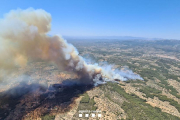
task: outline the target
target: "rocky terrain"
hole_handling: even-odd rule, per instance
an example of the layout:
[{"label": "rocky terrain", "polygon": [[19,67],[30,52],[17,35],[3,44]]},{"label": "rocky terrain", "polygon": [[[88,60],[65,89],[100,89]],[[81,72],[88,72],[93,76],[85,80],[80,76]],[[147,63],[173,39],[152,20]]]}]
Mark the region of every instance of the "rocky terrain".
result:
[{"label": "rocky terrain", "polygon": [[[11,85],[6,85],[6,83],[1,85],[0,102],[0,119],[11,120],[12,118],[18,120],[22,119],[27,120],[31,119],[48,120],[52,119],[59,120],[99,119],[102,120],[106,119],[109,120],[125,119],[134,120],[180,120],[180,52],[180,41],[172,40],[161,40],[153,41],[135,40],[137,41],[129,40],[110,40],[112,41],[104,40],[95,40],[91,41],[87,40],[69,40],[72,44],[76,46],[80,55],[94,63],[107,62],[110,64],[116,64],[115,68],[127,67],[140,75],[144,80],[119,81],[118,83],[113,83],[109,82],[106,84],[100,85],[96,87],[84,85],[75,85],[70,87],[66,85],[79,78],[72,73],[59,70],[53,63],[46,63],[43,61],[30,62],[25,68],[18,68],[17,72],[12,74],[7,78],[11,81],[13,81]],[[96,117],[84,117],[85,113],[91,115],[95,113]],[[84,115],[81,118],[79,116],[80,112]],[[84,112],[82,113],[82,110],[90,110]],[[100,113],[101,117],[96,116]]]}]

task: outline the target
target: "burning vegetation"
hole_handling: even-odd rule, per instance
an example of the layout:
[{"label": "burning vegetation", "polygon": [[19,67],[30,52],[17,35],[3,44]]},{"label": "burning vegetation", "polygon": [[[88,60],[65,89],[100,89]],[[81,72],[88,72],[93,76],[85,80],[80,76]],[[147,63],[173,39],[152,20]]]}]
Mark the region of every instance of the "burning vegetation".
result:
[{"label": "burning vegetation", "polygon": [[97,79],[93,80],[99,73],[103,81],[112,81],[115,79],[123,80],[132,79],[143,79],[139,75],[135,74],[131,71],[123,71],[113,70],[111,66],[101,66],[97,64],[90,64],[86,63],[84,59],[79,54],[75,47],[71,44],[67,43],[67,41],[56,35],[52,36],[47,35],[51,28],[51,15],[45,11],[41,9],[34,10],[32,8],[24,10],[19,9],[17,10],[13,10],[6,14],[5,14],[4,18],[0,20],[0,27],[4,29],[0,29],[0,40],[2,47],[0,50],[1,57],[0,58],[0,65],[1,79],[5,79],[5,75],[12,73],[18,67],[23,67],[27,65],[28,61],[39,60],[37,59],[43,60],[47,62],[52,62],[56,64],[59,69],[66,71],[70,71],[76,74],[80,78],[79,81],[84,84],[93,84],[99,82]]},{"label": "burning vegetation", "polygon": [[[76,48],[65,40],[57,35],[51,36],[47,34],[51,28],[51,15],[45,11],[40,9],[35,10],[32,8],[24,10],[19,9],[17,10],[13,10],[6,14],[3,19],[0,19],[0,28],[0,42],[1,46],[0,51],[1,56],[0,59],[0,85],[3,86],[6,84],[10,85],[8,89],[4,90],[3,91],[1,87],[0,103],[1,107],[0,112],[1,119],[5,119],[10,120],[11,118],[18,119],[25,118],[32,115],[35,116],[41,116],[49,113],[55,110],[55,112],[65,112],[69,110],[73,105],[75,100],[78,96],[86,91],[91,89],[95,86],[106,83],[108,81],[113,82],[117,82],[120,80],[138,79],[143,80],[139,75],[134,73],[130,69],[124,68],[119,70],[113,68],[113,66],[106,64],[97,64],[87,63],[84,58],[80,56]],[[46,85],[41,83],[41,74],[32,81],[31,79],[34,74],[37,74],[33,71],[29,72],[25,74],[23,72],[18,75],[23,77],[24,81],[18,81],[21,78],[17,77],[18,80],[10,79],[11,75],[16,72],[20,69],[25,69],[32,62],[36,62],[40,60],[47,64],[51,63],[56,66],[57,70],[65,71],[69,72],[75,76],[75,78],[67,77],[61,81],[60,78],[62,78],[63,74],[56,75],[56,77],[59,82]],[[11,87],[12,83],[15,86]],[[44,72],[40,70],[40,73]]]}]

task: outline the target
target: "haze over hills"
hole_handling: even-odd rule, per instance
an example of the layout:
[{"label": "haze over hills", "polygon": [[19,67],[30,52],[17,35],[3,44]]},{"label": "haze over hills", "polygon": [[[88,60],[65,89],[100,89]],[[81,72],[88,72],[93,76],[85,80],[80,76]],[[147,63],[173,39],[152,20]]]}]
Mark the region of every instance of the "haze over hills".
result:
[{"label": "haze over hills", "polygon": [[[153,42],[145,40],[125,40],[110,42],[105,40],[95,42],[93,41],[82,41],[77,39],[71,42],[78,50],[80,55],[87,59],[91,59],[96,63],[106,62],[110,64],[115,64],[117,69],[125,66],[142,76],[144,80],[138,80],[120,81],[118,83],[107,83],[96,87],[76,85],[70,86],[65,86],[77,79],[77,75],[60,70],[59,71],[56,65],[50,63],[48,64],[44,61],[37,61],[31,62],[24,68],[20,68],[9,78],[14,79],[16,84],[12,84],[12,86],[6,86],[12,88],[7,91],[2,91],[0,94],[0,115],[1,119],[10,120],[10,118],[21,119],[25,120],[32,119],[43,119],[41,120],[51,119],[62,120],[60,119],[70,120],[68,119],[78,120],[79,118],[78,114],[83,110],[97,111],[101,111],[102,117],[100,118],[96,117],[95,119],[109,119],[113,120],[120,119],[133,119],[140,120],[138,119],[161,120],[179,120],[180,116],[180,52],[180,41],[172,40],[154,40]],[[20,82],[16,82],[19,78],[20,73],[26,76],[21,78],[22,82],[28,78],[28,85]],[[84,112],[83,115],[82,119],[85,119],[84,114],[92,114],[92,112]],[[34,81],[39,81],[32,85]],[[11,93],[19,93],[16,95]]]},{"label": "haze over hills", "polygon": [[87,39],[96,40],[113,40],[111,39],[116,40],[174,40],[176,39],[171,39],[157,38],[150,38],[140,37],[126,36],[61,36],[64,38],[70,40],[77,40],[75,39],[79,40],[83,39],[84,40],[89,40]]},{"label": "haze over hills", "polygon": [[[0,116],[0,120],[98,120],[180,120],[180,40],[163,38],[175,38],[180,39],[180,30],[179,13],[180,9],[178,0],[174,1],[153,0],[149,1],[122,1],[96,0],[60,1],[25,1],[21,2],[1,0],[0,16],[4,16],[0,20]],[[62,37],[52,33],[59,33],[65,35]],[[26,9],[16,9],[17,6]],[[114,36],[116,35],[131,35],[129,36]],[[156,35],[157,38],[148,38]],[[133,36],[148,36],[146,37],[135,37]],[[35,8],[26,8],[32,6]]]}]

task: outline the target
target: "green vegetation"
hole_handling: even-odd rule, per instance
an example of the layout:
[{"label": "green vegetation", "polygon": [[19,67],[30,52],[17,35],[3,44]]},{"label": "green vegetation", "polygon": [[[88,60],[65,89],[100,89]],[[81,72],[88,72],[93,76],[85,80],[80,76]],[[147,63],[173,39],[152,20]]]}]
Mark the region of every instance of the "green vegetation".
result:
[{"label": "green vegetation", "polygon": [[55,118],[55,116],[51,115],[48,115],[48,114],[40,118],[43,120],[54,120]]},{"label": "green vegetation", "polygon": [[161,91],[154,88],[152,88],[148,86],[144,87],[143,87],[138,91],[145,93],[147,98],[149,97],[153,99],[156,94],[161,94]]},{"label": "green vegetation", "polygon": [[174,88],[168,84],[166,80],[161,80],[161,83],[157,83],[158,85],[162,87],[167,89],[169,92],[170,93],[180,99],[180,95],[178,95],[178,91]]},{"label": "green vegetation", "polygon": [[150,87],[148,85],[147,87],[143,87],[138,91],[145,93],[147,98],[148,97],[149,97],[153,99],[154,97],[158,97],[159,100],[164,101],[168,101],[172,106],[176,107],[176,108],[180,113],[180,104],[177,103],[179,102],[172,100],[174,99],[167,98],[167,96],[163,95],[161,95],[161,91]]},{"label": "green vegetation", "polygon": [[[118,65],[119,69],[123,66],[128,66],[132,70],[144,78],[144,81],[139,80],[131,81],[126,81],[126,84],[131,84],[131,86],[138,88],[140,92],[145,93],[146,97],[154,98],[154,96],[158,97],[160,101],[167,101],[179,110],[179,104],[175,101],[163,95],[162,96],[162,91],[149,87],[148,86],[147,82],[151,81],[162,89],[166,89],[169,93],[176,97],[180,99],[180,96],[178,92],[174,87],[169,84],[167,80],[172,79],[180,82],[180,73],[180,62],[176,59],[180,59],[180,41],[174,40],[157,40],[153,41],[135,40],[110,40],[112,41],[104,40],[100,40],[96,43],[92,42],[88,42],[88,44],[80,44],[76,47],[80,48],[84,48],[82,51],[89,51],[90,54],[91,52],[98,61],[99,59],[107,61],[108,63]],[[121,87],[114,85],[109,85],[110,83],[105,87],[112,86],[114,87],[109,89],[118,93],[122,96],[128,100],[123,103],[123,108],[128,115],[128,119],[159,119],[157,120],[166,119],[171,119],[173,120],[178,118],[163,112],[158,108],[154,108],[149,105],[145,103],[145,101],[139,98],[133,94],[130,95],[124,92],[124,91]],[[111,93],[105,91],[105,97],[106,97],[113,102],[119,105],[120,103],[113,99]],[[83,100],[87,102],[87,99]],[[139,117],[143,115],[145,117]],[[102,88],[103,90],[103,84]]]},{"label": "green vegetation", "polygon": [[80,104],[78,108],[78,110],[95,110],[98,108],[94,105],[96,104],[94,100],[94,98],[90,99],[88,94],[86,93],[82,94],[84,95],[80,102]]},{"label": "green vegetation", "polygon": [[[94,98],[92,98],[90,99],[89,95],[86,93],[84,93],[79,105],[76,113],[74,116],[74,117],[78,117],[79,119],[78,114],[79,116],[79,111],[83,110],[83,111],[87,110],[90,111],[90,113],[88,112],[90,114],[92,110],[93,111],[94,111],[98,108],[94,105],[96,104],[94,100]],[[83,119],[89,119],[87,118],[83,117],[85,118]]]},{"label": "green vegetation", "polygon": [[180,113],[180,104],[177,103],[179,102],[172,100],[174,99],[167,98],[167,96],[163,95],[153,95],[159,98],[159,100],[163,101],[167,101],[171,104],[170,105],[174,106]]},{"label": "green vegetation", "polygon": [[[178,81],[178,76],[174,75],[168,73],[167,69],[165,69],[165,68],[161,66],[160,68],[156,67],[156,70],[152,70],[149,68],[142,69],[142,72],[141,70],[140,74],[143,78],[146,77],[150,80],[154,80],[154,78],[156,78],[160,80],[162,82],[158,83],[155,84],[158,84],[160,87],[165,88],[173,95],[180,99],[180,96],[178,95],[178,91],[174,88],[168,84],[167,79],[173,79]],[[148,92],[149,91],[146,92],[149,96]],[[148,81],[146,78],[145,81]]]},{"label": "green vegetation", "polygon": [[124,82],[129,83],[134,83],[145,84],[145,81],[141,80],[129,80]]},{"label": "green vegetation", "polygon": [[[144,78],[145,77],[151,80],[154,80],[154,77],[159,78],[159,73],[156,71],[152,70],[149,68],[144,68],[142,69],[141,70],[140,75]],[[145,81],[147,81],[146,78]]]},{"label": "green vegetation", "polygon": [[[107,86],[110,90],[118,93],[126,99],[127,99],[127,102],[124,102],[122,106],[122,107],[126,114],[127,112],[127,119],[130,120],[134,119],[141,120],[147,120],[145,119],[154,120],[164,120],[166,119],[179,120],[179,118],[163,112],[162,113],[161,109],[155,107],[155,108],[146,103],[145,104],[145,100],[141,99],[137,96],[134,94],[128,94],[124,91],[125,90],[118,85],[113,83],[109,83],[100,87],[104,91]],[[158,93],[160,92],[158,91],[157,91]],[[109,86],[111,87],[108,87]]]},{"label": "green vegetation", "polygon": [[[180,99],[179,93],[175,87],[170,85],[167,80],[171,79],[175,80],[180,83],[180,69],[180,41],[172,40],[146,40],[148,41],[140,40],[96,40],[96,42],[90,39],[85,41],[83,40],[80,41],[76,40],[72,41],[74,45],[78,48],[80,55],[86,58],[92,58],[93,62],[97,63],[101,61],[106,61],[111,64],[118,65],[114,67],[122,68],[123,66],[127,66],[136,73],[143,77],[144,81],[140,80],[133,80],[125,81],[125,84],[129,84],[141,92],[145,94],[144,97],[148,98],[152,98],[157,97],[161,101],[166,101],[173,106],[180,112],[180,104],[174,100],[169,98],[169,96],[162,95],[162,89],[166,89],[168,93]],[[103,96],[110,100],[109,101],[114,103],[123,109],[127,115],[127,119],[146,120],[178,120],[180,119],[170,114],[162,112],[160,108],[154,107],[146,103],[146,100],[141,99],[134,94],[127,94],[121,86],[126,86],[123,84],[118,85],[113,83],[108,83],[99,87],[104,91]],[[46,80],[46,82],[50,82],[50,78],[61,72],[64,72],[64,70],[59,70],[54,63],[48,63],[43,60],[38,59],[34,70],[34,61],[27,62],[29,63],[23,74],[29,76],[33,75],[32,78],[39,78],[40,81]],[[12,94],[8,94],[0,93],[0,119],[7,119],[8,116],[13,114],[19,111],[18,106],[21,105],[21,100],[24,100],[24,95],[28,93],[28,90],[24,89],[20,92],[24,94],[22,95],[20,94],[14,95],[14,90],[7,92]],[[78,110],[96,110],[97,108],[94,99],[90,97],[87,93],[84,93],[77,110],[77,115],[78,119]],[[50,114],[45,114],[47,115],[42,116],[42,120],[52,120],[56,117]],[[121,112],[113,111],[115,109],[111,108],[113,113],[117,116],[121,115]],[[30,104],[24,104],[21,110],[29,108]],[[34,76],[34,72],[41,76],[38,77]],[[102,110],[103,114],[107,114],[107,111],[103,111]],[[83,95],[79,94],[75,97],[81,96]],[[99,98],[102,96],[94,96]],[[169,108],[170,112],[173,109]],[[149,84],[154,83],[151,85]]]},{"label": "green vegetation", "polygon": [[87,93],[83,95],[85,96],[81,99],[80,103],[89,103],[90,98],[89,97]]}]

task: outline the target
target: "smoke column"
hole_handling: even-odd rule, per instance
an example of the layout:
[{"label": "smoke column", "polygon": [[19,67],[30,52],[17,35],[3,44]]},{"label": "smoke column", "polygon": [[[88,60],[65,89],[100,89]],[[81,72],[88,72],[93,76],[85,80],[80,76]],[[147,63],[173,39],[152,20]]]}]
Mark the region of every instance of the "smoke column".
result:
[{"label": "smoke column", "polygon": [[[51,28],[51,15],[45,11],[41,9],[34,10],[35,9],[31,8],[24,10],[19,9],[10,11],[9,13],[5,14],[3,19],[0,19],[0,56],[1,54],[0,61],[0,68],[1,78],[6,75],[16,70],[16,67],[21,67],[26,66],[28,61],[31,60],[41,59],[42,60],[53,62],[59,67],[57,68],[67,71],[71,71],[77,74],[81,78],[85,78],[79,81],[88,84],[92,84],[98,80],[96,79],[99,74],[102,78],[110,81],[116,79],[122,80],[133,79],[143,79],[138,75],[134,74],[133,72],[129,73],[124,73],[121,75],[122,71],[119,72],[114,70],[110,67],[102,67],[95,64],[87,64],[82,57],[78,55],[78,52],[75,47],[71,44],[67,43],[67,41],[56,35],[54,36],[48,36],[47,34]],[[131,76],[130,78],[126,76]]]}]

